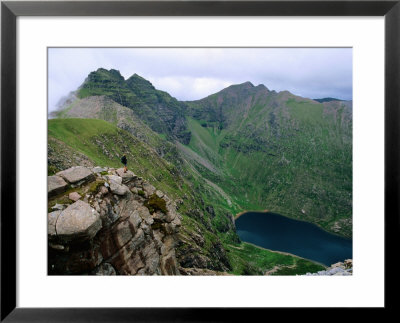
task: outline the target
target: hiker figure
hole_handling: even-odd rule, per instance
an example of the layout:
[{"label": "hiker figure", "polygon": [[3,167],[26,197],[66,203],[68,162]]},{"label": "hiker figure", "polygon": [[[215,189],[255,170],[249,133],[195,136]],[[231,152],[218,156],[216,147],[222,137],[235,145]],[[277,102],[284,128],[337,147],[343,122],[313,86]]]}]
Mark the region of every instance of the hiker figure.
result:
[{"label": "hiker figure", "polygon": [[126,167],[127,163],[127,159],[125,155],[123,155],[121,159],[121,161],[124,166],[124,173],[128,172],[127,171],[127,165]]}]

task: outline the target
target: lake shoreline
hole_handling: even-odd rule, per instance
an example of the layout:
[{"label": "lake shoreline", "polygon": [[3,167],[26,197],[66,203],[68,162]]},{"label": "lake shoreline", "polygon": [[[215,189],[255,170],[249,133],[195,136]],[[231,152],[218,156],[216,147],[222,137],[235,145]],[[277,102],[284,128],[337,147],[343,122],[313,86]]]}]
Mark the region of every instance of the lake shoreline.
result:
[{"label": "lake shoreline", "polygon": [[270,211],[266,209],[264,210],[245,210],[236,214],[234,218],[234,220],[236,220],[241,216],[246,213],[254,212],[254,213],[258,212],[256,213],[266,213],[270,212]]},{"label": "lake shoreline", "polygon": [[272,252],[290,256],[309,261],[320,265],[327,268],[330,265],[326,265],[315,260],[309,259],[292,253],[276,250],[269,249],[255,244],[250,242],[242,241],[242,243],[246,243],[258,248]]},{"label": "lake shoreline", "polygon": [[[235,215],[236,229],[241,241],[252,245],[258,248],[285,255],[295,256],[318,264],[324,266],[328,266],[338,261],[337,257],[345,259],[352,257],[352,239],[348,239],[334,234],[325,230],[317,225],[304,220],[294,219],[277,213],[265,211],[243,211]],[[240,217],[244,214],[249,214],[249,217]],[[318,245],[318,248],[313,247]],[[264,217],[269,214],[270,216]]]}]

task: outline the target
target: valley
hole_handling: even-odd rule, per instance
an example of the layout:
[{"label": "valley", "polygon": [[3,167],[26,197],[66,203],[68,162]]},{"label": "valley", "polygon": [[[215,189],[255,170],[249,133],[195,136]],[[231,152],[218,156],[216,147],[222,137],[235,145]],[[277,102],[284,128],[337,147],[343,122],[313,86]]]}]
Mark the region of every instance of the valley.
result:
[{"label": "valley", "polygon": [[301,258],[276,253],[241,242],[236,232],[234,216],[245,210],[261,211],[266,209],[292,218],[314,223],[324,230],[348,238],[352,238],[352,101],[325,100],[321,102],[296,96],[287,91],[275,92],[262,85],[255,86],[249,82],[232,86],[198,101],[178,101],[167,93],[156,89],[150,82],[136,74],[126,80],[115,70],[100,69],[91,73],[69,101],[60,109],[51,113],[48,125],[48,170],[50,176],[69,167],[80,165],[90,167],[98,166],[116,168],[120,167],[120,156],[127,154],[128,168],[165,193],[177,203],[177,212],[183,216],[177,240],[176,255],[179,265],[190,271],[194,268],[238,275],[270,274],[303,274],[320,270],[323,266]]}]

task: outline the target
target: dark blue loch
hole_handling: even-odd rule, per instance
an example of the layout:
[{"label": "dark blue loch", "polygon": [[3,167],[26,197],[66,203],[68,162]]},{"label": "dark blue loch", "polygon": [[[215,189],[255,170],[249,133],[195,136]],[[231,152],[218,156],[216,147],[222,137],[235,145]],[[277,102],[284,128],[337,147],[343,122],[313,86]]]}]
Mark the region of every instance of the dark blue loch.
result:
[{"label": "dark blue loch", "polygon": [[315,261],[328,266],[337,262],[352,258],[352,240],[348,239],[326,232],[315,225],[307,222],[291,219],[278,214],[267,212],[249,212],[240,216],[236,221],[237,233],[242,241],[248,242],[264,248],[291,253],[307,259]]}]

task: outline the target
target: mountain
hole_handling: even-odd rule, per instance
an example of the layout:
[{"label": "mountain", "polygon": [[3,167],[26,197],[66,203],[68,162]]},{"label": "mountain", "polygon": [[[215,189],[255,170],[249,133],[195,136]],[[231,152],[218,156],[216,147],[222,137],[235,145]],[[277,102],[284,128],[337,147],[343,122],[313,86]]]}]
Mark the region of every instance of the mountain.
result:
[{"label": "mountain", "polygon": [[280,92],[270,91],[263,85],[255,86],[249,82],[232,86],[198,101],[186,102],[188,114],[187,118],[192,137],[188,147],[208,163],[208,167],[198,166],[198,170],[206,177],[214,181],[244,209],[253,210],[262,210],[267,209],[287,216],[312,222],[327,230],[348,237],[352,236],[352,119],[351,102],[332,101],[321,103],[296,96],[287,91]]},{"label": "mountain", "polygon": [[204,274],[207,270],[235,274],[267,274],[275,267],[274,274],[298,274],[322,270],[321,266],[297,257],[285,256],[241,242],[236,233],[234,215],[245,210],[268,210],[290,217],[314,223],[326,230],[347,237],[352,237],[352,102],[333,100],[321,102],[296,96],[287,91],[275,92],[262,85],[256,86],[249,82],[234,85],[200,100],[192,101],[178,101],[165,92],[157,90],[150,82],[135,74],[126,80],[115,70],[98,69],[90,74],[82,85],[61,109],[51,115],[57,119],[49,120],[48,150],[49,154],[49,176],[73,166],[117,168],[120,164],[119,158],[124,153],[128,154],[128,167],[174,200],[182,217],[182,225],[179,230],[175,252],[179,265],[188,274]]},{"label": "mountain", "polygon": [[126,80],[119,72],[113,69],[109,70],[101,68],[89,74],[87,78],[77,91],[77,95],[80,99],[92,96],[105,96],[122,105],[129,108],[153,130],[170,138],[178,140],[183,143],[188,143],[190,139],[190,132],[187,127],[182,104],[167,93],[162,91],[156,90],[150,82],[135,74]]}]

